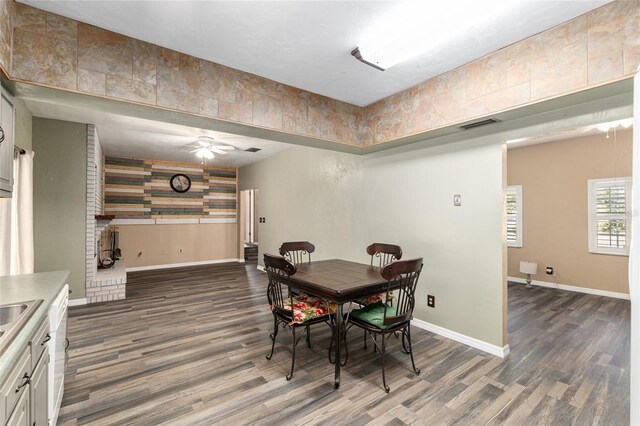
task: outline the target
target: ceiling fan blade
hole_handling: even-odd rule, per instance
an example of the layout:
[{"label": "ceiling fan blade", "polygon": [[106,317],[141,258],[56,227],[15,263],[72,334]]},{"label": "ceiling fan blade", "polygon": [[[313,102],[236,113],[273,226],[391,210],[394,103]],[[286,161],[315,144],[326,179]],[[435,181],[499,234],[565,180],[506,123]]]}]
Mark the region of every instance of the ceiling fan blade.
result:
[{"label": "ceiling fan blade", "polygon": [[214,152],[221,155],[225,155],[229,152],[227,151],[225,151],[218,148],[220,147],[210,147],[209,149],[213,152]]},{"label": "ceiling fan blade", "polygon": [[223,150],[234,150],[235,148],[234,146],[228,145],[215,145],[215,148]]}]

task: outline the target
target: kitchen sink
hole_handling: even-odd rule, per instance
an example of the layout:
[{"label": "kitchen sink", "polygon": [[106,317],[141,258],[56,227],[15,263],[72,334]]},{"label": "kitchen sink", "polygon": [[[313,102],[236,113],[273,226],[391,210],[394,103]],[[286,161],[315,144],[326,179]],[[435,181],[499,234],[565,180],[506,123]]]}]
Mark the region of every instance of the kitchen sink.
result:
[{"label": "kitchen sink", "polygon": [[18,320],[22,314],[26,311],[29,305],[25,303],[18,304],[0,305],[0,326],[7,324],[12,323]]},{"label": "kitchen sink", "polygon": [[0,305],[0,353],[3,352],[20,332],[24,326],[35,312],[42,302],[42,299],[36,299],[36,300]]}]

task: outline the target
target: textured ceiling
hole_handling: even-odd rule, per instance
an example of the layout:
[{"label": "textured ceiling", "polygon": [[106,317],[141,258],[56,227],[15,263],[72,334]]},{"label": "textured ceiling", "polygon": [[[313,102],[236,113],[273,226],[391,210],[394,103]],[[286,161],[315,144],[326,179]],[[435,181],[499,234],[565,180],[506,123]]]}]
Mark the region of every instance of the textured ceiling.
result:
[{"label": "textured ceiling", "polygon": [[[23,3],[149,42],[356,105],[364,106],[580,15],[609,2],[605,0],[555,1],[529,0],[490,1],[486,0],[414,1],[183,1],[18,0]],[[359,62],[350,55],[351,50],[374,37],[382,35],[382,42],[392,39],[398,31],[390,27],[390,22],[400,9],[412,11],[415,7],[416,12],[407,16],[406,21],[412,20],[420,26],[414,31],[409,31],[408,35],[421,34],[420,47],[426,51],[414,58],[381,72]],[[477,8],[476,19],[466,25],[462,20],[464,13],[471,8]],[[446,38],[441,30],[429,36],[427,30],[442,27],[455,30],[455,35]]]}]

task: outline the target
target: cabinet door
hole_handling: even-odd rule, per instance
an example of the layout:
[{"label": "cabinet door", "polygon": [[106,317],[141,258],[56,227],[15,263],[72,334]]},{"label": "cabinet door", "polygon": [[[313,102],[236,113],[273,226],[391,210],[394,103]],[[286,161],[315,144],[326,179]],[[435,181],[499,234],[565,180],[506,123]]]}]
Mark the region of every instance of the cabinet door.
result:
[{"label": "cabinet door", "polygon": [[29,422],[30,392],[25,390],[22,394],[11,416],[8,420],[6,426],[29,426]]},{"label": "cabinet door", "polygon": [[4,140],[0,144],[0,197],[10,197],[13,187],[13,167],[14,145],[14,117],[13,102],[10,96],[2,89],[0,97],[0,126],[4,135]]},{"label": "cabinet door", "polygon": [[30,384],[31,400],[31,408],[30,412],[31,416],[31,424],[34,426],[46,426],[48,423],[48,379],[49,357],[48,346],[42,355],[33,372]]}]

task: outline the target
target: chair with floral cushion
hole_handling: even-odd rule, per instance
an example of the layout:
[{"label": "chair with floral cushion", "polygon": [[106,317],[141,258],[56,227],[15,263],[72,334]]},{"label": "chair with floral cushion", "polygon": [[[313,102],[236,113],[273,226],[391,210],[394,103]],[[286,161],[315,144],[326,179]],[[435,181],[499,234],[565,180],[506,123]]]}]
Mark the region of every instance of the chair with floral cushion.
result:
[{"label": "chair with floral cushion", "polygon": [[[279,326],[291,328],[293,343],[292,363],[290,372],[286,377],[287,381],[292,378],[295,364],[295,352],[298,342],[310,325],[321,323],[326,323],[333,331],[334,327],[332,316],[336,311],[336,306],[317,298],[302,294],[295,295],[291,290],[290,276],[296,273],[296,267],[283,257],[268,254],[264,254],[264,264],[269,280],[267,293],[269,304],[274,320],[274,330],[272,336],[272,346],[270,354],[265,357],[269,360],[272,358]],[[296,338],[296,332],[299,327],[304,331]]]},{"label": "chair with floral cushion", "polygon": [[[422,258],[408,260],[397,261],[383,267],[381,274],[387,281],[384,301],[380,301],[351,311],[348,320],[350,325],[360,327],[370,335],[381,335],[381,342],[379,346],[377,339],[372,339],[375,346],[380,354],[384,390],[388,393],[390,389],[386,384],[385,369],[385,358],[387,337],[397,332],[402,333],[402,346],[405,352],[410,355],[414,373],[419,374],[420,370],[415,367],[411,344],[410,323],[415,303],[415,290],[423,265]],[[390,306],[390,292],[396,292],[395,306]]]},{"label": "chair with floral cushion", "polygon": [[[311,243],[307,241],[293,241],[291,242],[283,242],[279,249],[280,255],[286,258],[291,263],[296,266],[302,263],[311,263],[311,255],[315,250],[315,246]],[[310,349],[311,332],[309,327],[307,327],[307,343]],[[301,294],[297,289],[293,288],[292,290],[295,296]]]}]

